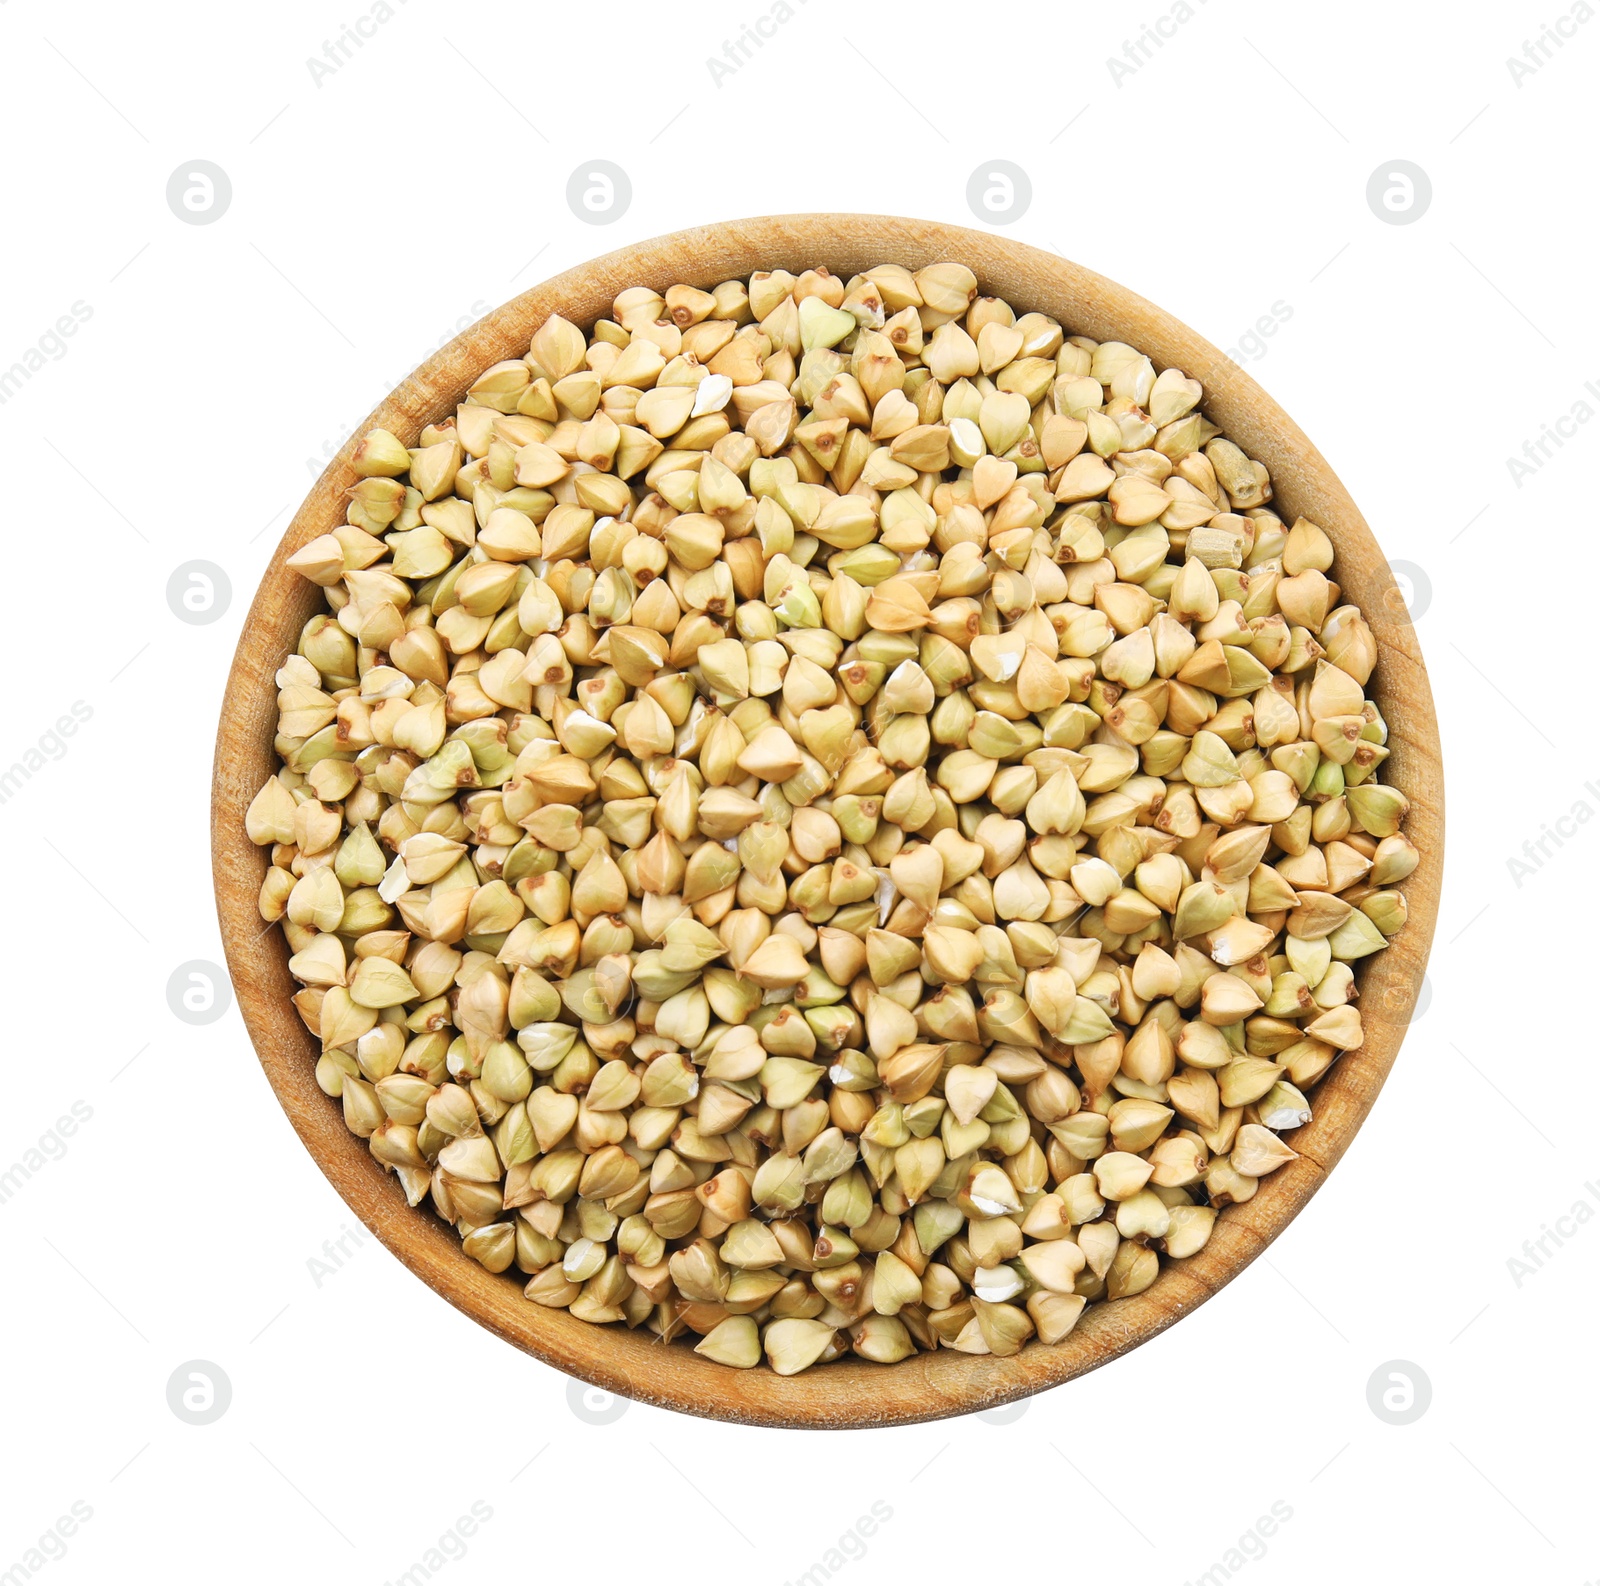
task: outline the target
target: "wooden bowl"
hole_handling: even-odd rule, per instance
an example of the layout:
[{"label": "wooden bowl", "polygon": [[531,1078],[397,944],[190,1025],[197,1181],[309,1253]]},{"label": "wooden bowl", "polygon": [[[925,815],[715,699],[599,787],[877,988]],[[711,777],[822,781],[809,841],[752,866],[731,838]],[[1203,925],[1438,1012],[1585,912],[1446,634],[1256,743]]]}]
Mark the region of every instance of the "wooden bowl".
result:
[{"label": "wooden bowl", "polygon": [[[873,215],[814,214],[756,218],[700,227],[633,245],[563,273],[488,314],[403,381],[329,465],[286,531],[250,609],[226,689],[215,760],[211,839],[219,915],[233,987],[265,1072],[306,1147],[355,1213],[420,1278],[498,1336],[577,1378],[640,1401],[717,1419],[769,1426],[839,1428],[913,1423],[992,1407],[1060,1384],[1128,1352],[1207,1300],[1266,1248],[1322,1184],[1368,1112],[1399,1050],[1423,974],[1436,917],[1443,855],[1443,788],[1436,718],[1423,661],[1387,561],[1346,490],[1300,430],[1246,374],[1186,326],[1125,288],[1058,257],[998,236],[936,223]],[[942,1350],[883,1367],[851,1358],[792,1377],[726,1368],[642,1331],[588,1324],[525,1300],[513,1275],[492,1276],[464,1254],[455,1231],[425,1207],[407,1208],[398,1183],[344,1126],[339,1104],[320,1091],[312,1074],[319,1047],[292,1008],[286,946],[277,930],[263,930],[255,903],[267,856],[244,835],[245,808],[274,769],[275,672],[322,599],[321,590],[285,569],[285,557],[341,521],[358,436],[379,425],[413,445],[423,425],[453,411],[476,375],[493,362],[523,356],[534,331],[552,311],[586,327],[629,285],[713,284],[763,268],[826,266],[841,277],[889,260],[915,269],[938,260],[962,261],[977,273],[981,291],[1056,317],[1073,333],[1129,341],[1161,367],[1176,365],[1205,384],[1205,411],[1272,476],[1277,511],[1318,521],[1334,539],[1340,585],[1373,625],[1381,656],[1373,685],[1391,733],[1385,776],[1411,800],[1407,831],[1423,857],[1405,886],[1410,921],[1386,952],[1364,961],[1360,982],[1366,1045],[1338,1060],[1313,1094],[1314,1121],[1289,1136],[1300,1158],[1264,1180],[1251,1202],[1224,1210],[1204,1251],[1171,1266],[1140,1296],[1090,1306],[1074,1333],[1055,1347],[1033,1343],[1004,1360]]]}]

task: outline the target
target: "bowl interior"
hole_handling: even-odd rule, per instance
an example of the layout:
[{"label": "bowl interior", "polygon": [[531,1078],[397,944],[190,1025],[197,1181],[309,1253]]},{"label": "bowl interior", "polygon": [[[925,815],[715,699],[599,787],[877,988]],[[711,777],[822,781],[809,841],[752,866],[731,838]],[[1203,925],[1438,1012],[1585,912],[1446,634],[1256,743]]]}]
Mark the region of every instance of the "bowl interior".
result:
[{"label": "bowl interior", "polygon": [[[1286,1226],[1342,1155],[1391,1067],[1409,1020],[1434,929],[1442,864],[1443,801],[1437,725],[1422,656],[1385,560],[1353,501],[1304,435],[1251,378],[1192,330],[1135,294],[1064,259],[998,236],[935,223],[872,215],[817,214],[759,218],[696,228],[628,247],[559,275],[495,310],[422,365],[371,415],[324,472],[284,535],[248,614],[225,695],[215,762],[211,842],[220,922],[235,993],[264,1070],[303,1142],[350,1207],[408,1267],[462,1310],[506,1340],[574,1376],[631,1398],[700,1415],[754,1424],[830,1428],[907,1423],[992,1407],[1078,1376],[1140,1344],[1217,1292]],[[977,273],[981,291],[1059,319],[1069,332],[1129,342],[1163,368],[1176,365],[1205,385],[1205,412],[1273,477],[1274,509],[1289,523],[1302,514],[1326,528],[1336,547],[1335,578],[1368,618],[1381,649],[1370,691],[1390,726],[1386,776],[1412,803],[1406,829],[1423,857],[1405,887],[1410,914],[1406,929],[1358,971],[1366,1045],[1336,1062],[1312,1094],[1314,1121],[1286,1137],[1300,1158],[1263,1181],[1252,1201],[1225,1210],[1200,1254],[1169,1265],[1142,1295],[1094,1305],[1060,1345],[1031,1344],[1013,1358],[973,1357],[943,1349],[886,1368],[850,1358],[791,1378],[723,1367],[644,1332],[592,1325],[525,1300],[513,1275],[492,1276],[464,1254],[455,1233],[427,1208],[408,1208],[398,1183],[345,1128],[339,1106],[314,1083],[318,1046],[288,1001],[294,990],[281,933],[263,929],[255,904],[267,857],[245,837],[244,810],[275,767],[276,673],[322,593],[283,566],[292,551],[342,522],[354,443],[375,425],[414,445],[424,424],[452,412],[478,374],[491,363],[524,355],[533,332],[553,311],[586,328],[625,286],[711,285],[758,269],[826,266],[841,277],[889,260],[915,269],[938,260],[959,260]]]}]

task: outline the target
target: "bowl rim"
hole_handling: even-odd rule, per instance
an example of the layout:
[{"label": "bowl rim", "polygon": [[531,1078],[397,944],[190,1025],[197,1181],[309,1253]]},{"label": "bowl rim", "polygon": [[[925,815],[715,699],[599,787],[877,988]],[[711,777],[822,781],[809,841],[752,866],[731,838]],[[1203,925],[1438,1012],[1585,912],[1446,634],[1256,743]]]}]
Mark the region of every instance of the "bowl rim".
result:
[{"label": "bowl rim", "polygon": [[[1125,1354],[1215,1295],[1277,1237],[1327,1178],[1366,1116],[1395,1060],[1419,993],[1437,916],[1443,863],[1443,773],[1437,723],[1424,662],[1396,582],[1366,522],[1321,453],[1252,377],[1182,322],[1124,287],[1057,255],[990,232],[905,217],[823,212],[745,218],[699,226],[628,245],[569,269],[501,304],[426,360],[378,405],[326,467],[280,539],[245,619],[224,692],[213,772],[211,844],[219,923],[234,993],[263,1071],[302,1142],[348,1206],[395,1256],[449,1302],[503,1339],[575,1378],[631,1399],[708,1418],[761,1426],[833,1429],[911,1424],[995,1407],[1063,1383]],[[350,458],[361,435],[382,426],[412,444],[423,424],[447,412],[488,364],[523,355],[532,331],[552,311],[587,326],[625,285],[713,284],[760,269],[826,267],[844,276],[891,259],[910,268],[956,259],[1020,310],[1052,313],[1069,332],[1123,341],[1203,382],[1205,412],[1272,476],[1275,508],[1321,522],[1334,541],[1343,596],[1359,605],[1378,639],[1380,662],[1369,691],[1385,710],[1391,753],[1385,777],[1411,800],[1406,829],[1423,857],[1406,884],[1408,926],[1358,971],[1366,1044],[1340,1057],[1313,1090],[1314,1121],[1287,1135],[1300,1157],[1262,1182],[1251,1201],[1226,1208],[1201,1253],[1164,1266],[1156,1282],[1139,1296],[1090,1305],[1075,1330],[1056,1346],[1033,1342],[1011,1358],[967,1356],[945,1348],[886,1367],[850,1358],[785,1379],[765,1367],[733,1371],[643,1332],[593,1325],[526,1300],[510,1277],[491,1275],[464,1253],[455,1232],[426,1207],[408,1208],[397,1181],[344,1126],[340,1106],[314,1083],[315,1042],[290,1004],[286,944],[260,920],[255,901],[268,856],[244,835],[243,812],[274,767],[275,674],[322,593],[284,566],[291,551],[343,520],[344,491],[356,478]]]}]

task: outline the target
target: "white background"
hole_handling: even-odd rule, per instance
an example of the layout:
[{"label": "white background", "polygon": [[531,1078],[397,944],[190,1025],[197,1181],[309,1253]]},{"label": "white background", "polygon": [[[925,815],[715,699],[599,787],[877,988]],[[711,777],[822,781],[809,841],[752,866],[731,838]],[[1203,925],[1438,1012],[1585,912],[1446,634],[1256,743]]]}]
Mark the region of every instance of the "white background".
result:
[{"label": "white background", "polygon": [[[395,1581],[477,1500],[492,1511],[445,1582],[549,1577],[799,1579],[876,1500],[893,1510],[846,1581],[1028,1577],[1196,1581],[1278,1501],[1290,1509],[1247,1581],[1406,1577],[1579,1583],[1600,1576],[1592,1465],[1596,1225],[1586,1223],[1518,1284],[1507,1263],[1579,1199],[1600,1207],[1600,1148],[1592,1124],[1595,835],[1588,825],[1517,885],[1507,861],[1580,800],[1594,807],[1593,424],[1518,484],[1506,462],[1598,380],[1591,152],[1600,19],[1517,83],[1506,63],[1566,4],[1308,8],[1209,0],[1120,85],[1105,65],[1160,4],[875,9],[810,0],[720,86],[705,61],[764,5],[552,7],[411,0],[320,83],[306,66],[364,0],[124,7],[0,0],[5,214],[0,370],[81,302],[93,315],[0,409],[9,599],[0,765],[19,758],[78,700],[93,717],[1,807],[9,991],[0,1168],[22,1159],[77,1101],[93,1116],[0,1206],[5,1378],[0,1575],[79,1500],[93,1515],[39,1571],[49,1580]],[[1005,230],[1127,283],[1228,349],[1277,302],[1293,311],[1248,367],[1325,451],[1409,581],[1449,755],[1451,858],[1426,1007],[1370,1120],[1329,1185],[1266,1256],[1204,1309],[1129,1357],[1006,1416],[828,1436],[732,1428],[627,1404],[604,1425],[562,1376],[479,1331],[369,1240],[318,1285],[307,1263],[355,1221],[299,1146],[260,1073],[236,1011],[198,1028],[168,1010],[167,980],[187,960],[221,961],[206,843],[211,746],[223,679],[251,591],[320,458],[429,350],[491,306],[588,256],[692,223],[781,210],[879,210],[970,224],[968,176],[998,158],[1030,174],[1032,207]],[[627,170],[632,206],[607,226],[579,222],[564,199],[570,173],[597,157]],[[181,224],[164,198],[169,176],[200,158],[228,173],[232,205],[213,225]],[[194,558],[226,570],[232,602],[210,625],[184,624],[168,609],[168,576]],[[1412,225],[1384,224],[1366,202],[1368,177],[1398,158],[1428,173],[1433,201]],[[168,1409],[168,1377],[201,1358],[232,1383],[226,1415],[194,1427]],[[1368,1378],[1395,1359],[1432,1384],[1427,1414],[1393,1427],[1368,1408]]]}]

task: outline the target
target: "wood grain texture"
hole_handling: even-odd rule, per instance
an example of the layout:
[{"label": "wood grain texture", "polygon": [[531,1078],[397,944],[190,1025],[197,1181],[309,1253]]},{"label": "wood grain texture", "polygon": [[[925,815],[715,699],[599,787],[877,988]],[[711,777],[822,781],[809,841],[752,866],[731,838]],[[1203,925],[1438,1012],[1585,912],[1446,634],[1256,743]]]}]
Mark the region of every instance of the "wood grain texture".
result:
[{"label": "wood grain texture", "polygon": [[[1436,920],[1443,855],[1443,781],[1437,725],[1424,662],[1385,558],[1347,492],[1301,431],[1243,371],[1183,324],[1128,290],[1061,258],[990,234],[929,222],[874,215],[820,214],[745,219],[681,232],[623,249],[564,273],[495,310],[422,365],[376,410],[324,472],[287,530],[249,611],[225,694],[215,759],[211,838],[218,912],[235,994],[266,1075],[307,1149],[355,1213],[420,1278],[499,1337],[576,1377],[643,1402],[718,1419],[776,1427],[843,1428],[903,1424],[984,1409],[1063,1383],[1136,1347],[1214,1295],[1281,1232],[1334,1168],[1374,1101],[1398,1053],[1421,981]],[[784,1379],[766,1369],[730,1370],[643,1332],[591,1325],[524,1300],[514,1274],[491,1276],[463,1253],[456,1233],[426,1208],[408,1209],[398,1184],[345,1128],[338,1103],[319,1091],[313,1073],[318,1047],[288,1002],[293,991],[282,934],[263,927],[255,903],[267,856],[245,837],[244,811],[274,768],[275,673],[322,594],[283,566],[288,554],[342,521],[355,441],[378,425],[413,445],[423,424],[449,414],[488,364],[525,354],[533,332],[552,311],[587,327],[625,286],[706,286],[759,269],[826,266],[841,276],[890,260],[915,269],[938,260],[962,261],[977,273],[982,291],[1058,318],[1070,332],[1130,342],[1162,368],[1176,364],[1206,386],[1205,410],[1244,451],[1267,465],[1284,520],[1305,514],[1328,530],[1336,548],[1335,577],[1372,624],[1381,652],[1371,691],[1389,723],[1391,755],[1382,774],[1411,799],[1407,832],[1422,852],[1420,867],[1405,884],[1410,921],[1387,951],[1363,962],[1358,975],[1367,1044],[1339,1060],[1313,1094],[1314,1122],[1288,1136],[1301,1159],[1266,1179],[1248,1204],[1226,1209],[1201,1254],[1172,1265],[1139,1297],[1093,1305],[1066,1341],[999,1360],[943,1350],[885,1367],[851,1359]]]}]

